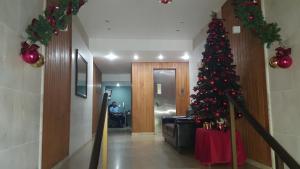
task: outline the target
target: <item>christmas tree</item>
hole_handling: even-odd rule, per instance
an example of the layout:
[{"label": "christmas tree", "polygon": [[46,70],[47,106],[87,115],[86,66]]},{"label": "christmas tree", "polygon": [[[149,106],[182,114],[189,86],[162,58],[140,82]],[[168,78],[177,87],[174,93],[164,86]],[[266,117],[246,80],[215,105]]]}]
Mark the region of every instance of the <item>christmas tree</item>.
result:
[{"label": "christmas tree", "polygon": [[[233,63],[233,57],[230,46],[229,40],[223,24],[223,20],[217,18],[216,14],[213,13],[212,20],[209,24],[209,30],[207,31],[208,35],[207,42],[205,46],[205,50],[203,53],[202,66],[199,70],[197,86],[194,88],[195,94],[191,95],[192,101],[191,106],[196,118],[196,122],[200,123],[207,122],[214,124],[219,124],[220,120],[221,121],[225,122],[229,115],[229,102],[226,96],[226,93],[230,94],[234,99],[240,102],[243,100],[241,95],[240,86],[237,82],[240,80],[236,73],[235,69],[236,67]],[[242,113],[236,112],[236,117],[242,117]],[[227,127],[225,126],[222,127],[214,125],[220,129]]]}]

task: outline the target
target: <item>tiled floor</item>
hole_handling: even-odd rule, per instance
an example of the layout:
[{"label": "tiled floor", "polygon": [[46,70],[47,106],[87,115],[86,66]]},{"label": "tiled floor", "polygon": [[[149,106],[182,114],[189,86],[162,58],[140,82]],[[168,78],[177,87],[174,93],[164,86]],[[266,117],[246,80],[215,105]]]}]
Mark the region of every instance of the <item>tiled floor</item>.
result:
[{"label": "tiled floor", "polygon": [[[195,160],[192,153],[187,153],[181,154],[176,151],[170,146],[166,143],[165,143],[161,137],[156,137],[152,135],[142,136],[131,136],[129,132],[114,130],[109,133],[108,162],[108,169],[231,169],[231,166],[217,166],[209,167],[201,166],[197,160]],[[71,158],[65,161],[63,165],[58,169],[88,169],[89,160],[91,153],[92,145],[92,141],[83,148]],[[257,169],[249,166],[245,166],[241,169]]]},{"label": "tiled floor", "polygon": [[[115,131],[110,133],[109,140],[109,149],[108,147],[109,156],[108,169],[210,169],[230,169],[230,166],[215,166],[211,167],[207,166],[201,166],[197,160],[196,161],[192,153],[187,153],[181,154],[174,150],[171,146],[164,142],[162,137],[156,137],[152,135],[144,136],[132,136],[128,133]],[[248,166],[244,166],[243,169],[256,169],[256,168]]]}]

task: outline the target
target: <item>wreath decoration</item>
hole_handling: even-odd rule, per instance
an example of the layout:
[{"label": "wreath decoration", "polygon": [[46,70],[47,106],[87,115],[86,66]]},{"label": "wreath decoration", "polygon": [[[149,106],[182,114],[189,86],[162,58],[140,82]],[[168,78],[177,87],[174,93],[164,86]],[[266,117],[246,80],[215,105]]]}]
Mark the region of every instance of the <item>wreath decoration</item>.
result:
[{"label": "wreath decoration", "polygon": [[68,24],[71,20],[71,15],[77,15],[79,10],[88,0],[60,0],[56,3],[50,4],[43,13],[38,16],[38,17],[33,19],[30,25],[26,28],[27,39],[22,42],[21,55],[22,59],[27,63],[35,67],[41,67],[44,63],[44,58],[38,51],[40,46],[36,44],[38,43],[47,46],[54,35],[59,35],[60,31],[67,30]]}]

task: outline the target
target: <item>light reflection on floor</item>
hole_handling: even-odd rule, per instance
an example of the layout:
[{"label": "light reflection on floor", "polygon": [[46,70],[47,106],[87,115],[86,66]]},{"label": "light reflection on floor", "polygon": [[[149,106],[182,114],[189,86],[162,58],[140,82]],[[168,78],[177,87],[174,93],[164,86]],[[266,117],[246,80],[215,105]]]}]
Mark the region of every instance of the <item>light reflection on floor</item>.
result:
[{"label": "light reflection on floor", "polygon": [[[108,163],[108,169],[231,169],[231,166],[201,166],[197,160],[196,161],[192,153],[181,154],[176,151],[164,141],[162,137],[157,137],[153,135],[136,136],[132,136],[128,131],[123,129],[119,130],[118,129],[114,129],[109,132]],[[76,153],[69,159],[64,162],[60,167],[56,167],[55,169],[88,169],[91,153],[93,142],[90,142]],[[240,169],[258,169],[250,166],[245,166]]]},{"label": "light reflection on floor", "polygon": [[[163,138],[152,135],[135,136],[131,136],[129,132],[121,132],[117,130],[112,130],[109,135],[109,146],[108,150],[109,154],[108,169],[210,169],[230,169],[232,166],[215,166],[211,167],[207,166],[201,166],[198,161],[194,159],[193,153],[187,153],[181,154],[174,150],[171,146],[164,142]],[[252,167],[248,166],[244,166],[243,169],[257,169]]]}]

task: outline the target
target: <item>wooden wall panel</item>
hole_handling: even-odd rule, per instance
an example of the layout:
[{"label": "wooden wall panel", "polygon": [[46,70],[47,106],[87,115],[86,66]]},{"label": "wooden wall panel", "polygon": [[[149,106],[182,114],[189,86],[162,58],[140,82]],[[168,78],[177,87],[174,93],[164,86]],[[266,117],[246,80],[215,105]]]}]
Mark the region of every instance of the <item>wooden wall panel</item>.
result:
[{"label": "wooden wall panel", "polygon": [[[70,116],[71,84],[71,52],[72,28],[70,23],[68,31],[64,32],[61,32],[58,36],[54,36],[46,49],[46,58],[44,74],[44,94],[43,117],[43,128],[42,151],[42,169],[49,169],[62,160],[68,156],[69,150],[70,128]],[[55,2],[55,0],[48,0],[47,3]]]},{"label": "wooden wall panel", "polygon": [[150,63],[146,63],[133,63],[132,66],[132,122],[133,132],[154,132],[154,88],[153,69],[176,69],[176,103],[177,115],[185,115],[189,105],[189,63]]},{"label": "wooden wall panel", "polygon": [[102,77],[102,73],[98,67],[97,67],[94,62],[93,67],[93,114],[92,129],[92,133],[95,134],[97,127],[99,115],[101,109],[102,97]]},{"label": "wooden wall panel", "polygon": [[[236,17],[235,17],[232,5],[231,6],[232,1],[228,0],[222,8],[222,15],[225,20],[225,25],[226,29],[229,33],[229,37],[231,45],[232,50],[234,55],[235,64],[237,65],[237,72],[241,78],[241,82],[242,90],[246,100],[247,105],[250,111],[259,122],[269,131],[268,105],[267,100],[267,93],[265,71],[265,67],[264,50],[263,45],[259,39],[251,32],[247,30],[243,27],[240,29],[242,30],[241,34],[232,34],[232,27],[235,25],[242,25]],[[249,158],[266,165],[271,167],[271,160],[270,149],[264,141],[244,119],[237,121],[237,127],[241,134],[245,143],[246,148]]]}]

